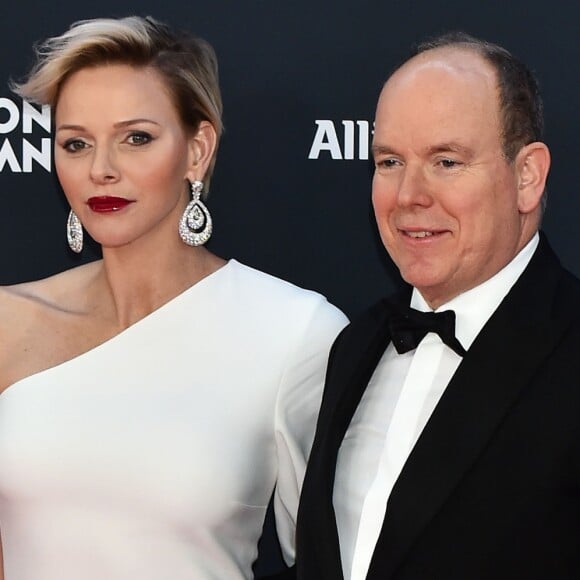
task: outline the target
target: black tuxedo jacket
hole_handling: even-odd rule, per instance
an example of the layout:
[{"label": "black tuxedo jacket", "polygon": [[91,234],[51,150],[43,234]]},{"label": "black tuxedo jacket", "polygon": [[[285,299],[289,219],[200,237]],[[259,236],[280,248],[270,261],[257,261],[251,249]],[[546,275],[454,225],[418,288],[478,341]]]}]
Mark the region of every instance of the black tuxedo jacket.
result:
[{"label": "black tuxedo jacket", "polygon": [[[580,282],[562,268],[543,236],[528,267],[481,331],[458,368],[409,457],[390,495],[382,529],[366,578],[374,580],[580,579]],[[343,578],[332,498],[337,453],[354,412],[376,366],[390,340],[387,326],[388,308],[381,302],[344,330],[332,348],[323,401],[299,509],[297,539],[297,578],[301,580],[339,580]]]}]

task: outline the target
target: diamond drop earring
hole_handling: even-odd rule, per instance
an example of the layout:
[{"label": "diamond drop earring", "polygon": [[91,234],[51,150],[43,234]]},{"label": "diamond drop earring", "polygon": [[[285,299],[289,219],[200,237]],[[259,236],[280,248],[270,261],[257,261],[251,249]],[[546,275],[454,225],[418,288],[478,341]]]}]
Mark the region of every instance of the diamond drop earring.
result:
[{"label": "diamond drop earring", "polygon": [[199,246],[205,244],[211,236],[212,232],[212,219],[208,209],[200,199],[203,188],[203,181],[196,180],[191,183],[191,187],[192,199],[186,208],[180,220],[179,227],[179,234],[184,243],[190,246]]},{"label": "diamond drop earring", "polygon": [[67,241],[71,250],[76,253],[80,253],[83,248],[83,232],[82,225],[79,219],[71,208],[67,221]]}]

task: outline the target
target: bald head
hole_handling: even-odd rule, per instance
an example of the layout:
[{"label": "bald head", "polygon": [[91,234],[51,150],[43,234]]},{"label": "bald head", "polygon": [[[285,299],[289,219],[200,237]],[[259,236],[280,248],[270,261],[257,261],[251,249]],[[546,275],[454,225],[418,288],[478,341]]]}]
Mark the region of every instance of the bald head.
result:
[{"label": "bald head", "polygon": [[435,308],[492,277],[515,257],[537,230],[541,214],[540,203],[549,164],[549,153],[543,143],[533,142],[521,146],[512,160],[506,154],[500,87],[495,69],[477,50],[461,45],[435,47],[416,55],[396,70],[384,85],[377,106],[372,150],[375,163],[373,183],[373,203],[378,226],[384,244],[404,279],[419,290],[430,305]]},{"label": "bald head", "polygon": [[497,91],[497,77],[494,69],[477,51],[461,46],[448,46],[427,51],[418,54],[409,59],[393,72],[384,85],[387,85],[400,82],[404,79],[411,79],[420,74],[431,72],[450,75],[460,78],[478,79],[492,89]]},{"label": "bald head", "polygon": [[[542,140],[544,124],[542,99],[537,81],[530,69],[503,47],[474,37],[462,32],[454,32],[440,36],[419,44],[414,55],[407,62],[433,51],[454,50],[460,53],[473,53],[479,55],[494,71],[499,103],[499,110],[501,118],[501,133],[504,152],[508,160],[513,161],[518,152],[523,146],[532,142]],[[400,68],[405,67],[405,62]]]},{"label": "bald head", "polygon": [[[453,46],[434,49],[421,53],[410,59],[395,71],[384,85],[378,105],[386,106],[393,97],[401,102],[414,103],[413,109],[418,113],[428,108],[432,113],[429,126],[425,126],[426,130],[444,129],[450,118],[462,116],[463,124],[457,129],[466,134],[466,123],[479,117],[485,118],[484,123],[492,125],[501,145],[504,136],[497,79],[494,68],[476,51],[459,47]],[[391,122],[397,122],[396,116],[390,116]]]}]

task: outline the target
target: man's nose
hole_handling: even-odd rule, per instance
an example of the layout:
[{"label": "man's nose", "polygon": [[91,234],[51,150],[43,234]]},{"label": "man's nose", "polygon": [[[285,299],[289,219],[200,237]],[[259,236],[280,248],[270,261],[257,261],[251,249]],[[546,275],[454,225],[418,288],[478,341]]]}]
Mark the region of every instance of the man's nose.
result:
[{"label": "man's nose", "polygon": [[423,170],[420,166],[407,165],[401,173],[397,191],[397,196],[398,204],[403,207],[416,205],[423,206],[429,206],[432,202],[432,197],[430,187]]}]

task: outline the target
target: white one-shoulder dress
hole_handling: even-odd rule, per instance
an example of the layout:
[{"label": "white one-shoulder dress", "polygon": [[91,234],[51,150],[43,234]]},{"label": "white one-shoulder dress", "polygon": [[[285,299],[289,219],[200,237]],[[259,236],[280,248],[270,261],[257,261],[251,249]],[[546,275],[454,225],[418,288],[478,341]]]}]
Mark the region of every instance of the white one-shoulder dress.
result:
[{"label": "white one-shoulder dress", "polygon": [[327,356],[331,343],[346,321],[342,314],[318,295],[232,261],[126,330],[87,353],[10,385],[0,396],[0,527],[6,580],[236,580],[250,577],[267,504],[274,488],[277,525],[286,561],[293,561],[293,537],[298,498],[321,395]]}]

